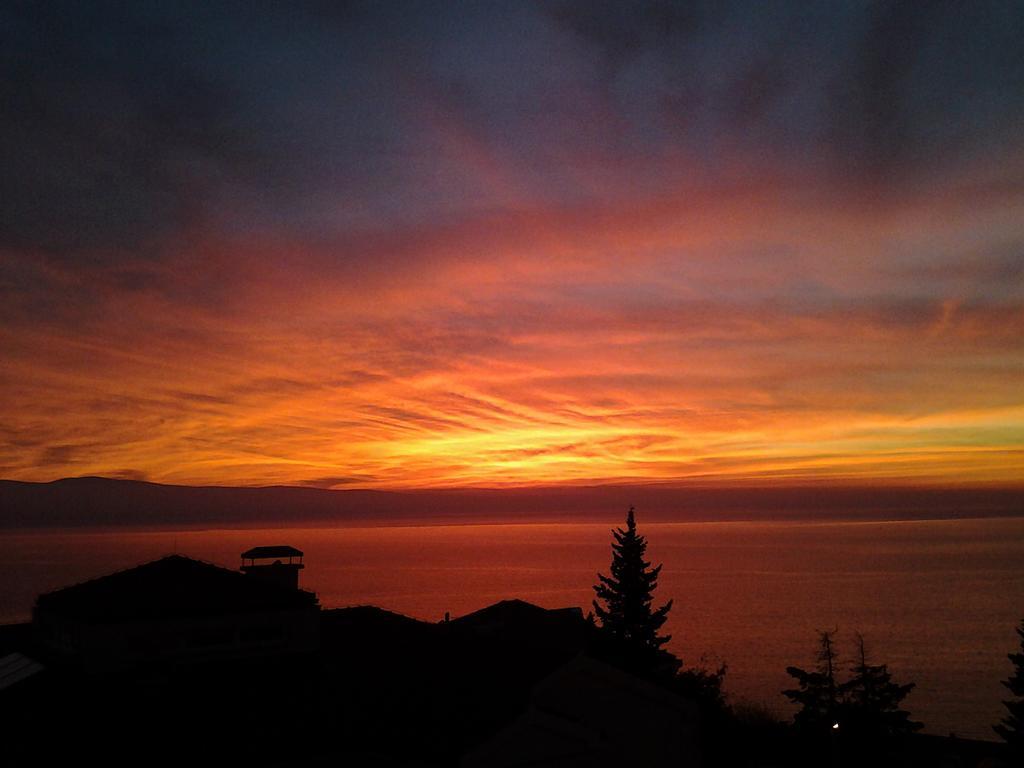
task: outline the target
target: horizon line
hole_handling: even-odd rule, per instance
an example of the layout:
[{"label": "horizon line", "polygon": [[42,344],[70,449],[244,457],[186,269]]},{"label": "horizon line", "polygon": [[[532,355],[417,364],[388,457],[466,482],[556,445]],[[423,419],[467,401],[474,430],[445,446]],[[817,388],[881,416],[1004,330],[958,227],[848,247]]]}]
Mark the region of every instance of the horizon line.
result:
[{"label": "horizon line", "polygon": [[294,483],[211,483],[184,481],[171,482],[139,477],[128,477],[89,474],[59,477],[47,480],[30,480],[0,477],[0,482],[30,485],[51,485],[64,482],[96,480],[115,483],[135,483],[155,486],[185,488],[218,488],[239,490],[286,489],[346,492],[415,493],[457,491],[561,491],[627,488],[692,491],[851,490],[941,491],[946,490],[964,490],[1024,492],[1024,480],[1014,484],[996,480],[966,480],[958,482],[947,479],[931,481],[914,477],[860,479],[850,478],[818,478],[802,480],[789,478],[773,481],[762,478],[745,478],[728,481],[709,477],[662,479],[616,478],[561,482],[482,484],[397,485],[389,486],[353,484],[320,484],[298,481]]}]

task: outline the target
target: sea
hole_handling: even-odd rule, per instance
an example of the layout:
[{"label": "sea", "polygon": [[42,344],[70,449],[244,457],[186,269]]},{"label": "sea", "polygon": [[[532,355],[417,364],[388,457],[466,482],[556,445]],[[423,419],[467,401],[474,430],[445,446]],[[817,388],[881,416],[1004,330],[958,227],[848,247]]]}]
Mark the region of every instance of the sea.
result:
[{"label": "sea", "polygon": [[[858,632],[864,639],[871,663],[887,664],[895,682],[916,684],[903,703],[927,733],[995,740],[992,725],[1006,714],[1001,702],[1009,693],[1000,683],[1013,671],[1006,655],[1020,649],[1015,629],[1024,617],[1024,517],[895,521],[650,522],[639,526],[648,543],[648,560],[663,565],[655,595],[657,604],[673,600],[665,630],[672,635],[668,647],[689,666],[726,667],[725,690],[732,701],[756,704],[788,719],[793,710],[781,692],[793,684],[786,667],[814,667],[820,631],[834,632],[843,664],[851,664]],[[28,621],[35,595],[177,552],[235,569],[242,551],[256,545],[288,544],[305,551],[301,586],[317,593],[323,607],[373,605],[427,621],[463,615],[503,599],[518,598],[546,607],[578,606],[589,611],[597,572],[609,572],[611,533],[608,523],[557,523],[295,527],[277,529],[4,531],[0,536],[0,623]]]}]

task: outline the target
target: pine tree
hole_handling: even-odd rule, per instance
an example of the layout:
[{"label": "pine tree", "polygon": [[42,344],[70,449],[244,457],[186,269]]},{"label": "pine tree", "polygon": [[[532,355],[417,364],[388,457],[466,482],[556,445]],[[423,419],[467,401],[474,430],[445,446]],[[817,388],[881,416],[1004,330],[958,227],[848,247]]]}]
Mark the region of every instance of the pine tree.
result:
[{"label": "pine tree", "polygon": [[922,723],[910,720],[910,713],[898,707],[909,692],[915,687],[914,683],[899,685],[893,682],[886,665],[869,665],[863,637],[857,633],[858,654],[851,669],[852,677],[841,686],[843,701],[843,727],[849,732],[853,732],[862,744],[875,743],[906,735],[922,728]]},{"label": "pine tree", "polygon": [[1014,674],[1002,683],[1013,695],[1016,699],[1003,702],[1009,713],[994,729],[1006,742],[1011,752],[1020,762],[1024,764],[1024,619],[1016,631],[1021,639],[1021,653],[1012,653],[1007,656],[1014,666]]},{"label": "pine tree", "polygon": [[783,694],[801,707],[794,717],[794,724],[799,728],[822,734],[827,733],[837,720],[842,702],[840,688],[836,678],[837,668],[837,657],[833,638],[834,632],[823,631],[819,633],[820,646],[817,659],[818,663],[816,670],[810,672],[796,667],[787,667],[787,673],[798,681],[799,688],[782,691]]},{"label": "pine tree", "polygon": [[672,605],[672,600],[659,608],[652,610],[653,594],[662,565],[651,569],[651,563],[644,560],[647,544],[645,537],[638,535],[635,520],[635,511],[631,505],[627,515],[625,530],[618,528],[613,531],[615,541],[612,546],[611,576],[598,575],[599,583],[593,587],[597,596],[605,605],[593,600],[593,607],[602,629],[618,642],[641,651],[657,651],[670,639],[670,635],[658,635]]}]

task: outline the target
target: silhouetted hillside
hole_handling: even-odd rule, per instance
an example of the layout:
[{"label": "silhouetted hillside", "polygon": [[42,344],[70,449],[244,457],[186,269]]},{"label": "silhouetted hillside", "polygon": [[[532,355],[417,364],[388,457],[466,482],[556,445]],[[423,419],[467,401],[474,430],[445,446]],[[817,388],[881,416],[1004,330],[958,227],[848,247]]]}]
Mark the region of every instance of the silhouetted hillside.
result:
[{"label": "silhouetted hillside", "polygon": [[919,518],[1024,514],[1024,489],[980,488],[922,488],[834,486],[720,488],[703,486],[617,485],[490,489],[454,489],[405,491],[341,490],[295,487],[198,487],[87,477],[36,483],[0,480],[0,528],[141,525],[336,523],[350,521],[389,523],[408,521],[452,522],[563,519],[617,521],[624,506],[641,505],[650,520],[788,519],[839,518]]},{"label": "silhouetted hillside", "polygon": [[360,490],[339,492],[295,487],[272,487],[250,488],[203,486],[198,487],[167,485],[137,481],[87,477],[60,480],[48,483],[0,482],[0,527],[90,526],[191,524],[215,522],[229,524],[272,522],[278,523],[324,520],[403,516],[403,506],[394,493]]}]

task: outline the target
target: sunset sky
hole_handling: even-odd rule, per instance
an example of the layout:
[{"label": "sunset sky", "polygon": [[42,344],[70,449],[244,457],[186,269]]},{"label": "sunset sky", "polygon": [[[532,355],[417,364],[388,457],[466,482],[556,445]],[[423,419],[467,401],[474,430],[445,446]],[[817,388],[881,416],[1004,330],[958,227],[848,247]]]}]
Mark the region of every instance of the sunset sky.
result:
[{"label": "sunset sky", "polygon": [[189,484],[398,488],[619,482],[802,483],[806,482],[1022,485],[1024,461],[1024,4],[1013,2],[615,3],[550,2],[218,4],[5,3],[0,17],[0,478],[41,481],[87,474]]}]

